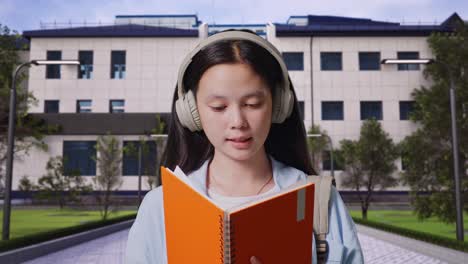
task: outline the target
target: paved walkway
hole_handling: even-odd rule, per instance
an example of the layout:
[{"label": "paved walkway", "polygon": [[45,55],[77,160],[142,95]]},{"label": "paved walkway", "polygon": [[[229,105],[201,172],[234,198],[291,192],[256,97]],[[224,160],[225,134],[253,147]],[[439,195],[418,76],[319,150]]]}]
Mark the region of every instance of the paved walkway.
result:
[{"label": "paved walkway", "polygon": [[[358,226],[359,237],[366,263],[379,264],[390,263],[394,264],[407,263],[465,263],[468,258],[468,254],[436,246],[426,243],[366,227],[362,226]],[[57,263],[58,259],[62,264],[91,264],[124,263],[124,255],[127,236],[129,230],[127,229],[74,247],[26,262],[29,264],[44,264]]]},{"label": "paved walkway", "polygon": [[49,264],[53,263],[68,264],[124,264],[124,259],[125,247],[129,229],[120,231],[110,235],[84,243],[78,245],[70,248],[29,261],[24,263],[35,264]]},{"label": "paved walkway", "polygon": [[359,234],[359,238],[362,246],[365,259],[365,263],[379,264],[390,263],[408,263],[421,264],[425,263],[429,264],[436,263],[447,263],[437,259],[431,257],[408,250],[363,234]]},{"label": "paved walkway", "polygon": [[357,226],[359,237],[364,254],[366,263],[441,263],[452,263],[456,264],[463,263],[468,263],[468,253],[464,253],[460,251],[454,250],[417,240],[390,233],[360,225]]}]

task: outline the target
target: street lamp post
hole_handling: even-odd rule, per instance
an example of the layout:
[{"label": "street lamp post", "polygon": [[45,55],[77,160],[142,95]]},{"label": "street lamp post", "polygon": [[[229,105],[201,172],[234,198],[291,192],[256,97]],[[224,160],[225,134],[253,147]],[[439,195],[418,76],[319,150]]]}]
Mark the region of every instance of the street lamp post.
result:
[{"label": "street lamp post", "polygon": [[11,200],[12,177],[13,167],[14,144],[15,128],[16,124],[15,120],[16,116],[16,79],[18,74],[22,68],[32,65],[80,65],[80,62],[75,60],[61,60],[57,61],[47,60],[34,60],[27,62],[23,63],[17,66],[13,74],[12,84],[10,92],[9,113],[8,134],[7,157],[4,201],[3,212],[2,240],[8,240],[10,233]]},{"label": "street lamp post", "polygon": [[456,217],[456,221],[457,223],[456,228],[457,236],[457,240],[464,241],[463,211],[463,207],[461,195],[461,185],[459,171],[459,163],[458,140],[456,118],[456,107],[455,94],[454,81],[451,73],[447,66],[445,66],[449,73],[450,83],[450,100],[451,116],[452,144],[454,168],[455,188],[455,196],[457,212]]},{"label": "street lamp post", "polygon": [[455,87],[452,73],[449,66],[444,62],[431,59],[384,59],[380,62],[383,64],[424,64],[437,63],[443,66],[449,76],[450,88],[450,94],[451,126],[452,141],[453,161],[454,178],[455,186],[456,217],[456,232],[457,240],[464,241],[463,213],[463,207],[461,195],[461,185],[459,171],[459,163],[458,140],[456,120],[456,106]]}]

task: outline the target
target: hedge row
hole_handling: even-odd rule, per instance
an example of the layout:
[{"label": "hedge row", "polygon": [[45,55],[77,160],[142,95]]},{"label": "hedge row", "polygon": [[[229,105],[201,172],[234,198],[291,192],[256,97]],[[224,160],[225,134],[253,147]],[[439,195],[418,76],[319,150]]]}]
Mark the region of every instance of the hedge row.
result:
[{"label": "hedge row", "polygon": [[364,225],[389,232],[423,241],[450,248],[461,251],[468,252],[468,242],[464,241],[461,241],[423,232],[404,228],[378,222],[368,220],[364,220],[361,218],[353,217],[354,222],[360,224]]},{"label": "hedge row", "polygon": [[48,231],[11,239],[6,241],[0,241],[0,252],[3,252],[24,247],[59,238],[98,228],[135,218],[137,214],[130,214],[132,215],[127,215],[105,220],[101,220],[90,222],[83,224],[75,226]]}]

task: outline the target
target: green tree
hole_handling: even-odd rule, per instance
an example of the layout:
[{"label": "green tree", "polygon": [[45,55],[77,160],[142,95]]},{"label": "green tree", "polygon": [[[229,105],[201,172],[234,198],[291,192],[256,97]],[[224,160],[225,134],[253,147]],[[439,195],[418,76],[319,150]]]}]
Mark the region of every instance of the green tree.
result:
[{"label": "green tree", "polygon": [[[128,157],[132,157],[137,163],[137,169],[142,171],[137,172],[138,176],[138,194],[140,203],[142,199],[141,193],[142,189],[141,182],[143,176],[146,176],[147,182],[150,188],[152,189],[156,179],[155,175],[156,173],[156,167],[152,166],[156,164],[156,160],[152,158],[151,151],[152,153],[153,148],[156,148],[156,143],[144,136],[140,136],[138,142],[129,142],[123,149],[123,153]],[[141,150],[141,156],[139,155]]]},{"label": "green tree", "polygon": [[34,184],[29,178],[28,176],[24,175],[23,176],[19,182],[18,188],[20,191],[29,192],[35,189],[36,186]]},{"label": "green tree", "polygon": [[64,208],[68,202],[80,202],[80,194],[85,194],[91,191],[92,189],[91,185],[85,183],[84,178],[77,172],[73,172],[68,175],[64,175],[64,160],[60,155],[49,159],[46,166],[47,174],[39,178],[37,188],[39,191],[38,197],[42,199],[54,200],[58,202],[60,209]]},{"label": "green tree", "polygon": [[364,189],[364,170],[363,166],[361,162],[361,152],[359,144],[359,141],[348,140],[347,139],[340,141],[341,147],[340,151],[343,159],[342,185],[349,187],[358,192],[359,198],[362,204],[364,200],[360,193],[362,187]]},{"label": "green tree", "polygon": [[161,159],[163,152],[166,146],[167,141],[167,137],[163,137],[164,133],[163,135],[166,125],[165,123],[162,119],[158,113],[156,116],[157,122],[157,126],[150,132],[158,137],[154,138],[154,140],[156,144],[156,151],[157,149],[156,158],[156,162],[155,160],[156,167],[155,176],[153,177],[148,177],[147,180],[148,184],[152,190],[154,187],[158,187],[161,183],[161,177],[160,173]]},{"label": "green tree", "polygon": [[[18,189],[23,192],[28,193],[29,193],[37,189],[37,186],[31,181],[27,175],[23,175],[19,182]],[[25,197],[24,199],[25,203],[27,199]]]},{"label": "green tree", "polygon": [[328,149],[328,144],[329,144],[326,137],[327,133],[326,131],[321,129],[319,125],[314,125],[309,128],[308,132],[309,136],[310,134],[319,135],[324,135],[320,137],[314,137],[308,136],[307,141],[310,153],[311,160],[314,168],[316,170],[317,174],[320,174],[320,168],[321,168],[320,164],[322,160],[323,156],[323,152]]},{"label": "green tree", "polygon": [[[3,192],[5,168],[7,148],[7,136],[8,126],[9,104],[10,90],[12,83],[12,76],[15,69],[21,62],[20,53],[25,49],[24,45],[20,45],[21,36],[15,31],[10,30],[7,26],[0,24],[0,192]],[[57,130],[57,127],[47,125],[41,120],[32,116],[27,114],[29,107],[37,102],[32,93],[28,92],[22,84],[26,77],[25,72],[21,72],[17,78],[16,86],[17,88],[17,108],[15,140],[15,158],[23,155],[27,155],[29,150],[33,147],[37,147],[43,150],[47,150],[47,145],[44,141],[44,135],[50,132]]]},{"label": "green tree", "polygon": [[96,197],[100,209],[100,213],[103,220],[107,219],[109,213],[117,210],[117,207],[114,203],[112,193],[119,189],[123,182],[121,171],[122,151],[116,138],[111,135],[107,135],[103,136],[99,136],[98,138],[96,147],[98,152],[96,159],[98,165],[99,171],[98,175],[93,178],[94,185],[97,192]]},{"label": "green tree", "polygon": [[[139,149],[141,145],[142,163],[142,175],[148,176],[146,178],[148,186],[152,189],[159,186],[161,183],[160,171],[161,161],[161,157],[164,150],[166,146],[167,138],[164,133],[166,126],[165,122],[161,118],[159,114],[156,115],[156,125],[150,132],[151,136],[141,136],[138,143],[131,143],[126,145],[123,150],[126,156],[134,158],[138,160],[139,158]],[[154,159],[150,154],[154,147],[156,151]]]},{"label": "green tree", "polygon": [[383,190],[389,187],[396,186],[398,182],[393,174],[396,169],[395,162],[398,156],[398,149],[389,136],[382,128],[380,123],[374,119],[364,121],[362,125],[359,140],[355,141],[349,140],[342,140],[340,143],[342,146],[340,150],[344,166],[342,174],[343,182],[343,186],[351,188],[357,191],[361,205],[362,215],[363,219],[367,219],[367,212],[373,195],[376,190]]},{"label": "green tree", "polygon": [[402,141],[401,146],[403,157],[403,161],[406,165],[406,171],[402,174],[404,182],[410,186],[413,198],[412,202],[420,219],[436,216],[446,222],[454,222],[456,218],[454,188],[454,180],[451,127],[450,103],[449,98],[450,76],[452,76],[455,86],[457,115],[456,120],[458,130],[460,167],[459,171],[462,182],[462,190],[465,207],[467,211],[468,199],[467,161],[468,153],[468,104],[468,27],[462,24],[452,33],[434,33],[427,39],[436,62],[426,66],[424,73],[425,77],[431,81],[430,87],[423,86],[411,93],[416,105],[410,119],[417,125],[417,130]]}]

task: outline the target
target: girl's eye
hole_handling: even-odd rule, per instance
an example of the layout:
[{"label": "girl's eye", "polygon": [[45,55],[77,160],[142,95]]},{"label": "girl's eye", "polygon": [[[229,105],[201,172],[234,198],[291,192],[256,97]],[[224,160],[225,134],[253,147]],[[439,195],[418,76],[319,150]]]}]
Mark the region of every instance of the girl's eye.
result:
[{"label": "girl's eye", "polygon": [[247,107],[252,108],[257,108],[261,106],[261,104],[260,103],[257,103],[253,104],[245,104]]},{"label": "girl's eye", "polygon": [[217,106],[215,107],[211,106],[210,108],[214,111],[216,112],[220,112],[224,110],[226,107],[227,106]]}]

